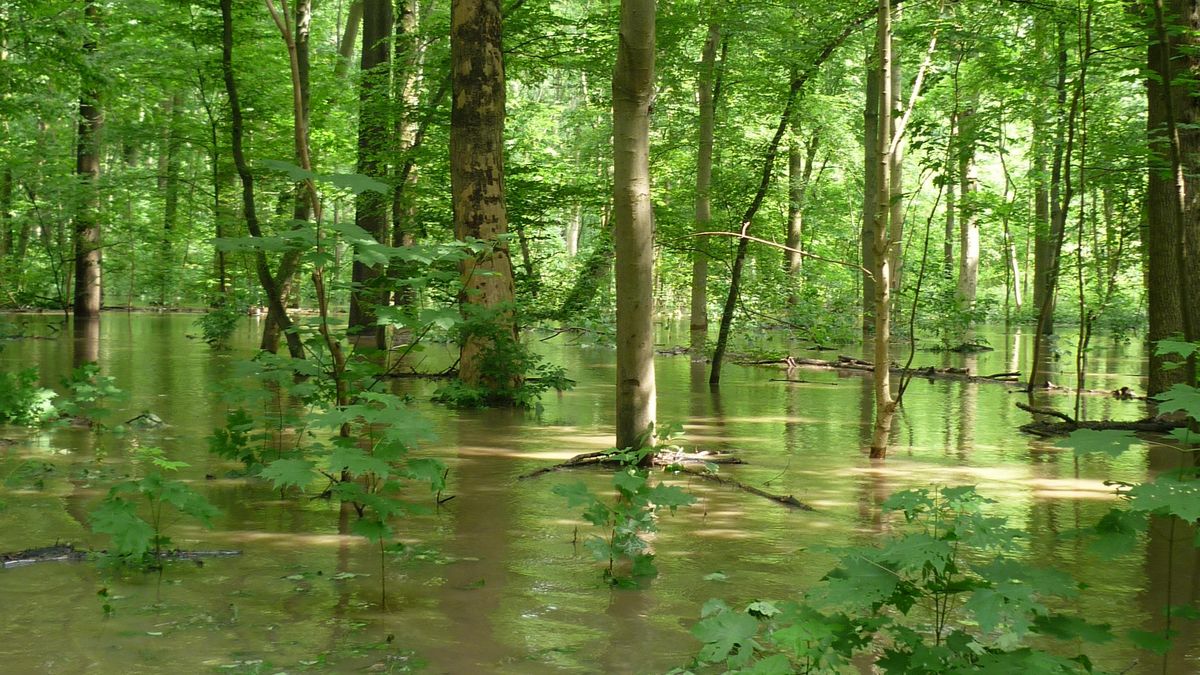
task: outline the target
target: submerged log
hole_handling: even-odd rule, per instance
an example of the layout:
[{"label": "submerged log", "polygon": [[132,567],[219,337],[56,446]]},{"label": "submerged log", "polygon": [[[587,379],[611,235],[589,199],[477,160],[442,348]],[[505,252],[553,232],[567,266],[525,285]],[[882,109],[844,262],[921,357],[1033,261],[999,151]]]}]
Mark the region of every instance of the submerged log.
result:
[{"label": "submerged log", "polygon": [[1021,426],[1020,431],[1042,437],[1050,437],[1066,435],[1080,429],[1129,431],[1151,433],[1167,433],[1175,429],[1185,427],[1188,421],[1181,419],[1172,419],[1164,416],[1154,417],[1133,421],[1089,420],[1076,420],[1065,414],[1052,409],[1031,406],[1021,402],[1016,402],[1017,407],[1032,414],[1056,418],[1062,421],[1054,422],[1043,420],[1036,420]]},{"label": "submerged log", "polygon": [[[55,545],[8,553],[0,553],[0,568],[6,569],[44,562],[75,562],[87,560],[95,555],[102,555],[107,552],[78,549],[70,543]],[[158,554],[158,558],[165,561],[176,560],[199,560],[207,558],[239,556],[243,553],[239,550],[224,550],[190,551],[176,549],[169,551],[163,551]]]}]

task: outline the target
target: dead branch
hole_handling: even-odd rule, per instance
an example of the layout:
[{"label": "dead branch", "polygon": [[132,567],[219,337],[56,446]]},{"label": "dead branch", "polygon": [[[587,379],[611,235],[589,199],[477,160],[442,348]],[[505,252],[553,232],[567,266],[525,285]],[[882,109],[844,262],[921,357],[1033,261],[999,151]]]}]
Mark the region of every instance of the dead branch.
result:
[{"label": "dead branch", "polygon": [[1077,426],[1078,422],[1069,416],[1054,409],[1036,407],[1017,401],[1016,406],[1020,409],[1033,414],[1054,417],[1062,420],[1068,424]]},{"label": "dead branch", "polygon": [[690,475],[726,486],[731,487],[757,495],[786,506],[806,511],[815,511],[813,507],[798,500],[793,495],[780,495],[771,493],[755,486],[744,483],[730,477],[708,471],[704,467],[690,466],[683,466],[679,470]]}]

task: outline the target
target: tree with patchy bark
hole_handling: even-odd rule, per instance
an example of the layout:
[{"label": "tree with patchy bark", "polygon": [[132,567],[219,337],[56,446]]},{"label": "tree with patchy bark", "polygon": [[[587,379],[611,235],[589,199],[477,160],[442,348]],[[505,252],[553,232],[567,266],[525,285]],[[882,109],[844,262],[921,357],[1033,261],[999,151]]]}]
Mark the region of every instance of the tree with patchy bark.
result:
[{"label": "tree with patchy bark", "polygon": [[[459,378],[468,387],[509,387],[511,383],[493,381],[496,377],[510,379],[518,374],[484,372],[480,366],[496,340],[519,340],[513,312],[514,291],[512,266],[506,239],[508,221],[505,200],[504,165],[505,76],[501,44],[501,14],[498,0],[453,0],[451,10],[452,101],[450,143],[451,189],[456,239],[478,242],[485,248],[462,263],[460,269],[463,286],[461,300],[468,327],[460,349]],[[470,328],[481,319],[491,324],[491,335]]]}]

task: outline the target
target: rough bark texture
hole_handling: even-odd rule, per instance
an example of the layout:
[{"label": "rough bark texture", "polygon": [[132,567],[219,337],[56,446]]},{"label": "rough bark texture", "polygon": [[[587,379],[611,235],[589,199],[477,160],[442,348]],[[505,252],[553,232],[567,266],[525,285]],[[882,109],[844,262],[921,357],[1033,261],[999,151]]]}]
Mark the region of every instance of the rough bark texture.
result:
[{"label": "rough bark texture", "polygon": [[[709,25],[707,38],[703,49],[698,83],[699,125],[695,209],[695,226],[697,232],[709,231],[712,220],[710,195],[715,118],[713,88],[717,49],[720,42],[720,28],[715,22]],[[693,339],[692,347],[694,354],[698,355],[703,352],[708,324],[707,299],[708,256],[701,242],[696,241],[692,257],[692,274],[690,316],[690,328]]]},{"label": "rough bark texture", "polygon": [[[1031,160],[1031,170],[1034,176],[1034,220],[1033,227],[1034,251],[1033,306],[1040,309],[1046,302],[1048,294],[1053,293],[1053,285],[1050,280],[1050,269],[1053,263],[1050,209],[1050,183],[1048,173],[1049,134],[1053,128],[1043,109],[1036,108],[1032,117]],[[1040,55],[1045,54],[1044,39],[1044,30],[1040,21],[1035,23],[1035,52]],[[1046,325],[1048,334],[1053,332],[1053,321]]]},{"label": "rough bark texture", "polygon": [[[498,322],[517,339],[511,311],[514,294],[512,268],[508,247],[497,238],[507,232],[503,164],[503,138],[505,103],[505,84],[501,46],[501,14],[497,0],[454,0],[451,12],[452,100],[450,148],[451,154],[451,185],[456,237],[460,240],[475,239],[488,243],[492,248],[461,265],[464,305],[469,317],[478,310],[499,312],[491,319]],[[480,372],[481,359],[489,343],[488,339],[468,335],[461,347],[460,379],[470,387],[485,383],[492,374]]]},{"label": "rough bark texture", "polygon": [[889,261],[891,276],[890,282],[894,293],[900,289],[903,264],[903,243],[905,204],[903,198],[903,161],[905,146],[902,137],[898,143],[895,138],[900,131],[900,117],[904,108],[902,86],[902,70],[896,39],[892,35],[891,42],[892,65],[890,77],[891,83],[890,112],[891,122],[889,164],[889,235],[891,242],[889,253]]},{"label": "rough bark texture", "polygon": [[617,362],[616,367],[616,448],[634,447],[651,442],[656,418],[656,394],[653,343],[653,228],[649,166],[649,120],[654,91],[655,41],[655,0],[621,0],[619,38],[616,66],[613,77],[614,229],[616,293],[617,298],[616,323]]},{"label": "rough bark texture", "polygon": [[[77,136],[76,174],[79,178],[79,196],[74,221],[74,261],[75,265],[74,310],[76,316],[82,318],[97,317],[101,309],[101,294],[100,203],[99,192],[101,133],[103,118],[98,89],[94,76],[85,71],[82,75]],[[84,60],[90,60],[97,49],[95,34],[99,21],[99,10],[94,0],[84,0],[84,12],[87,31],[82,47]]]},{"label": "rough bark texture", "polygon": [[[784,251],[784,262],[786,270],[793,280],[792,284],[797,283],[802,270],[803,258],[798,251],[802,249],[804,229],[804,206],[820,142],[819,131],[815,130],[802,147],[798,139],[793,139],[789,146],[789,195],[786,245],[789,250]],[[794,304],[797,299],[793,296],[789,296],[789,302]]]},{"label": "rough bark texture", "polygon": [[[393,26],[390,0],[363,0],[360,100],[357,172],[378,179],[386,178],[387,169],[386,152],[389,144],[391,128],[389,116],[389,79],[388,66],[390,54],[388,39],[392,34]],[[350,302],[349,331],[383,349],[384,331],[377,324],[375,308],[382,302],[377,281],[383,270],[377,265],[368,265],[355,258],[352,267],[352,289]],[[390,236],[388,225],[389,200],[385,195],[372,191],[364,191],[356,197],[355,223],[379,242],[387,242]]]},{"label": "rough bark texture", "polygon": [[[1180,81],[1193,82],[1200,63],[1195,51],[1200,42],[1196,37],[1200,24],[1197,3],[1191,0],[1167,0],[1161,10],[1169,38],[1164,46],[1148,16],[1149,40],[1148,63],[1151,76],[1147,78],[1148,130],[1151,163],[1147,196],[1147,234],[1145,238],[1149,311],[1149,340],[1153,342],[1186,331],[1185,312],[1200,303],[1200,292],[1196,287],[1196,251],[1192,250],[1200,234],[1200,204],[1197,199],[1200,182],[1197,178],[1197,157],[1200,152],[1200,130],[1195,127],[1200,108],[1190,85],[1181,85]],[[1148,390],[1152,396],[1187,378],[1186,368],[1164,369],[1164,363],[1174,359],[1157,356],[1151,349]],[[1181,176],[1177,176],[1173,167],[1170,126],[1174,126]],[[1188,247],[1180,247],[1185,237],[1189,242]],[[1169,61],[1170,72],[1164,72]]]},{"label": "rough bark texture", "polygon": [[172,262],[174,234],[178,221],[181,131],[183,98],[178,92],[164,102],[169,116],[166,141],[163,156],[163,173],[162,178],[164,197],[164,209],[162,239],[160,248],[161,254],[160,301],[165,304],[167,295],[172,284],[174,266]]}]

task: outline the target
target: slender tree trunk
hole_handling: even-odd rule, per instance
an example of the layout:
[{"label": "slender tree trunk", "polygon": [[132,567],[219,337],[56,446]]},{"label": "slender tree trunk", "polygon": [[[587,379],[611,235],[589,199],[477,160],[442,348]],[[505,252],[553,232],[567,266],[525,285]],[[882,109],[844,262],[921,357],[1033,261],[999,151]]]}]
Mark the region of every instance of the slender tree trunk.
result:
[{"label": "slender tree trunk", "polygon": [[[74,253],[75,257],[74,312],[77,318],[91,318],[99,316],[102,301],[101,260],[100,239],[101,235],[99,183],[100,171],[101,131],[103,124],[103,115],[95,75],[85,71],[82,76],[77,137],[76,175],[80,178],[79,188],[80,194],[74,220]],[[91,60],[97,49],[96,33],[99,26],[99,8],[94,0],[84,0],[84,13],[87,33],[81,49],[85,60]]]},{"label": "slender tree trunk", "polygon": [[13,174],[10,166],[5,166],[0,172],[0,258],[10,255],[14,249],[13,214],[12,210],[13,198]]},{"label": "slender tree trunk", "polygon": [[616,436],[616,448],[634,448],[653,444],[656,418],[656,392],[654,363],[653,229],[649,164],[649,116],[654,94],[656,5],[654,0],[621,0],[618,51],[613,80],[614,231],[617,309]]},{"label": "slender tree trunk", "polygon": [[[392,0],[363,0],[363,17],[357,172],[378,179],[386,178],[387,171],[387,153],[391,138],[391,121],[389,113],[389,65],[391,51],[387,42],[393,31]],[[382,349],[384,345],[384,329],[377,325],[376,307],[381,304],[384,293],[378,286],[382,268],[378,265],[369,265],[356,258],[352,265],[352,287],[350,301],[349,330],[366,342]],[[356,224],[379,242],[389,242],[388,215],[390,202],[387,196],[371,191],[364,191],[356,197]]]},{"label": "slender tree trunk", "polygon": [[[477,239],[490,245],[491,249],[462,264],[463,306],[468,319],[495,321],[514,341],[518,339],[512,306],[514,295],[512,266],[507,245],[500,239],[507,231],[505,200],[503,145],[505,110],[505,82],[501,46],[501,14],[498,0],[453,0],[451,12],[451,45],[453,84],[450,145],[451,155],[451,184],[456,238],[460,240]],[[491,340],[481,336],[468,334],[462,344],[459,368],[461,380],[469,386],[497,386],[506,384],[495,380],[496,376],[507,377],[512,373],[495,374],[482,372],[480,367]]]},{"label": "slender tree trunk", "polygon": [[[788,248],[784,253],[785,268],[792,280],[793,285],[798,282],[803,267],[803,258],[798,251],[802,249],[804,230],[804,208],[807,194],[820,144],[820,132],[815,128],[802,147],[795,137],[789,145],[789,196],[786,244]],[[789,304],[795,304],[797,300],[794,294],[789,294]]]},{"label": "slender tree trunk", "polygon": [[877,47],[879,55],[879,88],[876,103],[878,110],[877,138],[878,170],[873,247],[874,303],[874,374],[875,416],[870,453],[871,458],[881,459],[887,456],[889,435],[895,409],[890,383],[890,350],[891,266],[889,253],[891,247],[889,222],[891,197],[892,91],[891,71],[893,67],[891,15],[889,0],[879,0],[877,15]]},{"label": "slender tree trunk", "polygon": [[[698,85],[699,115],[699,130],[695,206],[695,227],[698,232],[708,231],[712,222],[710,197],[715,119],[715,106],[713,92],[717,50],[721,40],[719,24],[711,22],[702,55]],[[693,357],[699,357],[704,352],[708,329],[707,300],[708,256],[702,241],[696,241],[693,248],[690,317],[691,345]]]},{"label": "slender tree trunk", "polygon": [[[864,151],[864,181],[861,250],[862,267],[866,270],[875,270],[875,248],[879,185],[879,155],[885,149],[878,146],[880,117],[879,100],[881,71],[879,63],[880,56],[877,43],[869,57],[865,86],[865,99],[863,135]],[[874,328],[874,310],[876,299],[874,272],[862,276],[862,325],[864,335],[868,335]]]},{"label": "slender tree trunk", "polygon": [[335,77],[342,78],[346,76],[353,59],[354,50],[363,16],[363,0],[353,0],[348,9],[347,21],[344,27],[344,31],[338,44],[338,58],[335,64]]},{"label": "slender tree trunk", "polygon": [[[253,176],[246,161],[243,146],[243,118],[237,91],[232,59],[233,35],[232,0],[220,0],[222,19],[222,68],[227,97],[229,101],[231,122],[232,154],[242,188],[243,215],[251,236],[261,238],[263,234],[257,216]],[[304,353],[299,336],[293,331],[283,303],[283,297],[276,279],[271,274],[265,252],[257,248],[254,254],[255,270],[268,302],[269,308],[275,312],[276,320],[286,338],[290,354],[296,358],[302,358]]]},{"label": "slender tree trunk", "polygon": [[904,108],[902,85],[902,64],[897,47],[897,42],[893,34],[891,41],[892,64],[891,72],[891,97],[889,105],[891,110],[891,122],[889,164],[889,235],[891,243],[889,257],[892,291],[900,290],[903,267],[903,247],[905,206],[903,197],[903,161],[905,145],[901,136],[897,142],[897,135],[900,131],[900,116]]},{"label": "slender tree trunk", "polygon": [[166,144],[164,156],[163,177],[164,209],[162,239],[160,249],[160,302],[164,303],[172,282],[174,267],[173,260],[173,241],[178,223],[180,156],[182,111],[183,99],[181,94],[174,94],[166,103],[169,113]]},{"label": "slender tree trunk", "polygon": [[978,285],[978,273],[980,254],[980,237],[975,194],[978,186],[975,158],[975,111],[971,106],[959,113],[958,176],[960,182],[959,197],[959,270],[956,293],[961,311],[969,312],[974,309]]},{"label": "slender tree trunk", "polygon": [[[416,35],[420,20],[416,0],[400,0],[397,4],[394,30],[392,102],[395,110],[393,123],[394,143],[404,161],[393,168],[396,175],[391,201],[392,228],[391,245],[395,247],[405,247],[414,245],[420,231],[416,223],[417,209],[409,191],[416,184],[418,176],[414,154],[423,137],[417,114],[420,107],[421,68],[424,61],[424,47]],[[394,289],[392,300],[396,306],[409,306],[415,301],[415,294],[411,288]],[[396,279],[405,275],[406,263],[394,260],[389,265],[387,272],[389,278]],[[439,98],[431,103],[435,109],[440,102]]]}]

